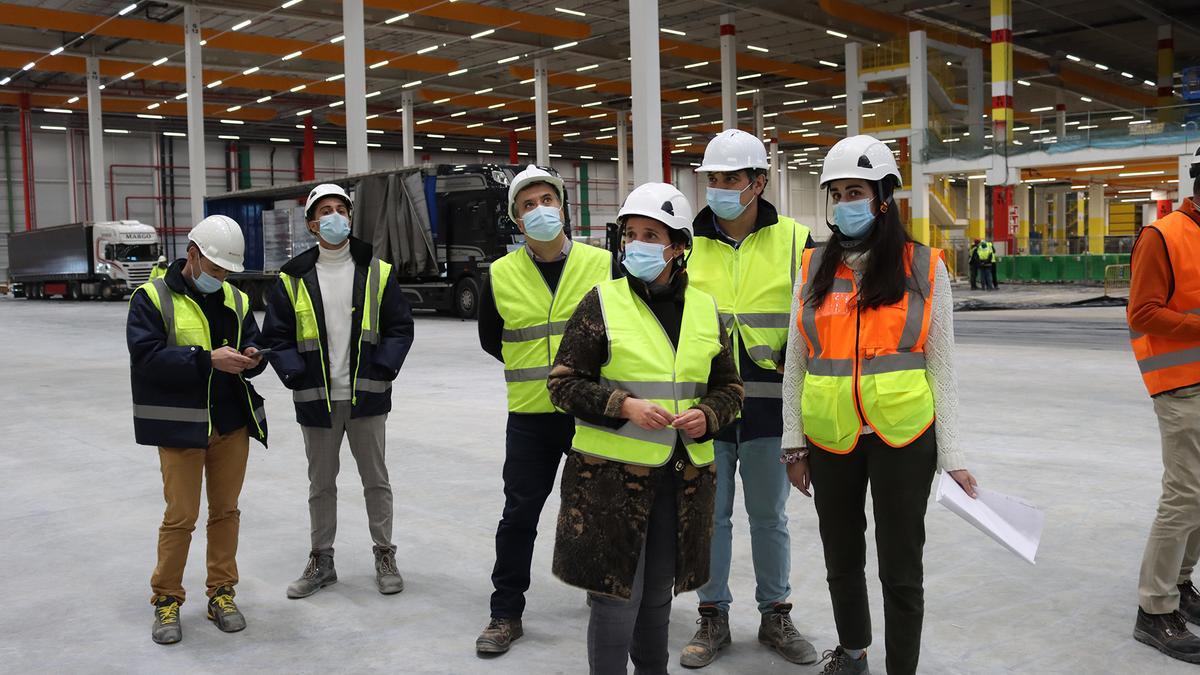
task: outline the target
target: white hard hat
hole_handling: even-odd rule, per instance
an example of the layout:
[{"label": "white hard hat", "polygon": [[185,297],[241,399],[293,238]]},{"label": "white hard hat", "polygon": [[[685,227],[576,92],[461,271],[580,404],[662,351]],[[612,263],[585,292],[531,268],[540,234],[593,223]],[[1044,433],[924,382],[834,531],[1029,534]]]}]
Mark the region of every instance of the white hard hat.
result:
[{"label": "white hard hat", "polygon": [[160,255],[157,259],[157,263],[163,263],[167,262],[167,257],[166,259],[165,255]]},{"label": "white hard hat", "polygon": [[737,129],[728,129],[719,133],[707,144],[701,166],[695,169],[696,173],[707,172],[729,172],[744,169],[769,169],[766,149],[762,141],[751,134]]},{"label": "white hard hat", "polygon": [[332,196],[340,197],[344,202],[348,210],[353,208],[353,204],[351,198],[341,186],[334,184],[321,184],[312,189],[307,198],[305,206],[305,215],[306,219],[310,219],[312,210],[316,203],[325,197]]},{"label": "white hard hat", "polygon": [[825,188],[831,181],[849,178],[857,178],[870,181],[881,181],[888,175],[895,177],[897,186],[903,183],[893,152],[883,143],[870,135],[856,135],[837,142],[829,151],[824,160],[820,181],[820,187]]},{"label": "white hard hat", "polygon": [[516,209],[515,199],[521,190],[533,183],[544,182],[553,186],[557,193],[560,203],[565,202],[563,182],[560,178],[530,163],[524,170],[514,176],[509,186],[508,193],[508,208],[510,217],[515,221],[519,215]]},{"label": "white hard hat", "polygon": [[230,217],[222,215],[213,215],[205,218],[192,228],[188,235],[188,240],[196,245],[203,256],[229,272],[243,272],[245,241],[239,224]]},{"label": "white hard hat", "polygon": [[669,228],[684,231],[690,244],[693,238],[693,209],[686,197],[672,185],[664,183],[647,183],[639,186],[629,193],[618,214],[618,220],[622,222],[625,217],[632,215],[641,215],[661,222]]}]

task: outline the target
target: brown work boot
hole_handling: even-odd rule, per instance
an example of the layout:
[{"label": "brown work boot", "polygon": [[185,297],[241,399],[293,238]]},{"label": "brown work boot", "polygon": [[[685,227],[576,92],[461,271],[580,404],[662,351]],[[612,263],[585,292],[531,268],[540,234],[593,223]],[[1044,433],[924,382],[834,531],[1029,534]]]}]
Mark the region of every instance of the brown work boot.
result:
[{"label": "brown work boot", "polygon": [[691,640],[683,649],[680,658],[680,665],[686,668],[699,668],[709,665],[717,658],[720,650],[731,644],[728,615],[712,605],[700,605],[698,609],[700,616],[697,622],[699,628]]},{"label": "brown work boot", "polygon": [[1168,656],[1189,663],[1200,663],[1200,638],[1188,630],[1184,618],[1177,612],[1162,614],[1148,614],[1139,608],[1135,624],[1134,635],[1135,639],[1157,649]]},{"label": "brown work boot", "polygon": [[759,642],[774,649],[789,662],[800,664],[811,664],[817,662],[817,653],[813,645],[803,637],[795,627],[790,617],[791,603],[776,603],[771,611],[762,615],[758,638]]},{"label": "brown work boot", "polygon": [[1178,610],[1185,620],[1193,624],[1200,625],[1200,594],[1190,580],[1186,582],[1178,585],[1180,600]]},{"label": "brown work boot", "polygon": [[512,642],[523,636],[522,621],[518,618],[497,618],[493,617],[476,641],[477,654],[493,656],[504,654],[510,649]]}]

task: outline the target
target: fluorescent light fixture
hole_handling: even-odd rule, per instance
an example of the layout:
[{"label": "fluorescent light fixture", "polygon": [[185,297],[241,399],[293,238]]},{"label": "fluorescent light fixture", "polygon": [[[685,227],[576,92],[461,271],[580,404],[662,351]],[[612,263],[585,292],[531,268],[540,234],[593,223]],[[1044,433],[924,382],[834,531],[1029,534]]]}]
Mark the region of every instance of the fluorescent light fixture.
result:
[{"label": "fluorescent light fixture", "polygon": [[476,95],[480,95],[489,93],[493,91],[493,88],[488,88],[478,90],[473,93]]},{"label": "fluorescent light fixture", "polygon": [[846,98],[847,94],[839,94],[837,95],[832,96],[833,101],[834,100],[838,100]]},{"label": "fluorescent light fixture", "polygon": [[594,83],[590,83],[588,84],[582,85],[574,88],[576,91],[580,91],[590,89],[595,87],[597,85]]},{"label": "fluorescent light fixture", "polygon": [[1117,116],[1110,119],[1110,121],[1116,122],[1117,121],[1131,120],[1134,119],[1134,115],[1123,115],[1121,116]]},{"label": "fluorescent light fixture", "polygon": [[[206,85],[206,88],[211,89],[215,88],[223,84],[223,80],[216,80],[211,82]],[[132,72],[127,75],[132,75]]]},{"label": "fluorescent light fixture", "polygon": [[344,73],[340,74],[329,76],[324,80],[328,82],[340,80],[345,77]]},{"label": "fluorescent light fixture", "polygon": [[419,55],[435,51],[439,48],[439,45],[434,45],[420,49],[416,53]]},{"label": "fluorescent light fixture", "polygon": [[844,39],[848,38],[848,35],[831,29],[826,29],[826,33],[832,36]]},{"label": "fluorescent light fixture", "polygon": [[412,81],[404,84],[401,88],[409,88],[417,86],[421,84],[423,80]]},{"label": "fluorescent light fixture", "polygon": [[1098,125],[1081,125],[1077,128],[1080,130],[1086,130],[1098,128]]},{"label": "fluorescent light fixture", "polygon": [[530,79],[523,80],[519,83],[523,85],[532,83],[536,80],[533,78],[528,78]]},{"label": "fluorescent light fixture", "polygon": [[1083,60],[1082,59],[1078,57],[1071,54],[1066,54],[1066,58],[1067,58],[1072,61],[1076,62],[1080,62]]},{"label": "fluorescent light fixture", "polygon": [[694,63],[683,66],[684,69],[689,69],[703,66],[708,65],[709,61],[704,61],[700,62]]},{"label": "fluorescent light fixture", "polygon": [[527,126],[523,126],[525,127],[520,127],[515,129],[514,131],[518,132],[522,132],[530,130],[533,127]]},{"label": "fluorescent light fixture", "polygon": [[489,29],[471,35],[470,38],[472,39],[476,39],[488,36],[496,32],[495,29]]},{"label": "fluorescent light fixture", "polygon": [[[608,139],[613,138],[613,135],[603,135],[601,136],[597,136],[595,140],[604,140]],[[685,126],[687,125],[682,125]]]},{"label": "fluorescent light fixture", "polygon": [[1081,121],[1076,120],[1074,121],[1068,121],[1064,123],[1064,126],[1076,126],[1081,124]]},{"label": "fluorescent light fixture", "polygon": [[504,64],[512,62],[520,59],[522,55],[516,55],[504,58],[497,61],[497,64]]},{"label": "fluorescent light fixture", "polygon": [[986,174],[975,174],[973,175],[968,175],[967,178],[968,180],[981,179],[986,178]]},{"label": "fluorescent light fixture", "polygon": [[226,109],[226,112],[235,112],[241,109],[243,107],[240,105],[236,105]]},{"label": "fluorescent light fixture", "polygon": [[385,25],[390,25],[397,22],[407,19],[410,15],[407,13],[394,16],[384,21]]},{"label": "fluorescent light fixture", "polygon": [[252,75],[261,69],[257,66],[249,68],[243,71],[242,75]]},{"label": "fluorescent light fixture", "polygon": [[281,5],[281,9],[287,9],[300,3],[303,0],[289,0]]},{"label": "fluorescent light fixture", "polygon": [[801,136],[805,138],[810,137],[814,137],[819,135],[819,132],[808,132],[810,133],[805,133]]},{"label": "fluorescent light fixture", "polygon": [[1013,130],[1015,132],[1023,131],[1027,131],[1031,128],[1028,126],[1021,126],[1017,127],[1014,127]]},{"label": "fluorescent light fixture", "polygon": [[336,145],[336,141],[328,140],[318,140],[317,142],[318,144],[327,145]]},{"label": "fluorescent light fixture", "polygon": [[562,158],[562,155],[557,153],[551,153],[548,155],[552,158]]},{"label": "fluorescent light fixture", "polygon": [[372,134],[385,134],[384,130],[376,129],[367,129],[367,133]]},{"label": "fluorescent light fixture", "polygon": [[1050,129],[1038,129],[1030,131],[1030,135],[1037,135],[1050,133]]},{"label": "fluorescent light fixture", "polygon": [[501,102],[499,103],[493,104],[488,106],[488,109],[491,110],[501,108],[505,106],[506,104],[505,102]]},{"label": "fluorescent light fixture", "polygon": [[43,108],[43,112],[59,114],[72,114],[72,111],[68,109],[52,108]]},{"label": "fluorescent light fixture", "polygon": [[384,66],[388,64],[390,61],[386,59],[379,62],[370,65],[368,69],[376,69]]},{"label": "fluorescent light fixture", "polygon": [[344,105],[344,101],[343,100],[339,100],[334,102],[330,104],[329,105],[330,108],[335,108]]},{"label": "fluorescent light fixture", "polygon": [[1024,86],[1031,86],[1031,85],[1028,81],[1020,79],[1016,80],[1017,84]]},{"label": "fluorescent light fixture", "polygon": [[451,114],[450,117],[453,118],[464,116],[467,114],[467,111],[458,111]]},{"label": "fluorescent light fixture", "polygon": [[769,53],[769,49],[753,45],[746,45],[746,49],[754,51],[764,53]]},{"label": "fluorescent light fixture", "polygon": [[306,88],[306,84],[302,84],[291,88],[289,91],[292,93],[295,93],[303,90]]},{"label": "fluorescent light fixture", "polygon": [[1036,113],[1045,112],[1049,111],[1054,110],[1054,106],[1045,106],[1036,108],[1030,110],[1031,113]]},{"label": "fluorescent light fixture", "polygon": [[838,106],[834,105],[826,105],[824,106],[813,107],[813,111],[821,111],[834,109]]},{"label": "fluorescent light fixture", "polygon": [[686,85],[685,89],[693,89],[702,87],[707,86],[714,83],[707,81],[702,81],[704,82],[699,82],[688,85]]},{"label": "fluorescent light fixture", "polygon": [[240,137],[235,135],[219,135],[218,138],[225,140],[240,140]]},{"label": "fluorescent light fixture", "polygon": [[1131,73],[1122,71],[1120,75],[1126,78],[1132,79],[1134,77]]},{"label": "fluorescent light fixture", "polygon": [[699,98],[690,98],[692,99],[688,99],[681,101],[677,102],[680,104],[686,104],[697,103],[699,100]]},{"label": "fluorescent light fixture", "polygon": [[1103,171],[1123,169],[1125,165],[1106,165],[1102,166],[1097,166],[1076,168],[1076,172],[1088,172]]},{"label": "fluorescent light fixture", "polygon": [[564,133],[563,136],[564,138],[577,136],[580,135],[580,132],[571,132],[569,133]]},{"label": "fluorescent light fixture", "polygon": [[576,16],[583,17],[587,15],[584,12],[571,9],[562,8],[558,7],[554,7],[554,10],[558,12]]},{"label": "fluorescent light fixture", "polygon": [[104,129],[104,133],[117,134],[128,134],[130,131],[123,129]]},{"label": "fluorescent light fixture", "polygon": [[554,122],[553,122],[549,125],[554,126],[564,124],[568,121],[566,120],[559,120]]},{"label": "fluorescent light fixture", "polygon": [[1086,102],[1088,103],[1093,102],[1093,99],[1089,97],[1085,96],[1081,96],[1080,99],[1082,102]]},{"label": "fluorescent light fixture", "polygon": [[809,101],[806,99],[796,99],[798,100],[787,101],[782,104],[785,106],[802,105]]},{"label": "fluorescent light fixture", "polygon": [[58,46],[60,47],[57,47],[48,54],[51,56],[56,56],[64,51],[65,48],[62,46]]},{"label": "fluorescent light fixture", "polygon": [[73,104],[79,101],[81,97],[75,96],[68,99],[67,103],[69,104]]},{"label": "fluorescent light fixture", "polygon": [[510,116],[512,117],[507,117],[502,119],[502,122],[510,122],[515,121],[520,118],[518,117],[520,116]]},{"label": "fluorescent light fixture", "polygon": [[416,125],[421,125],[426,124],[432,121],[432,119],[424,119],[416,122]]},{"label": "fluorescent light fixture", "polygon": [[744,80],[753,79],[759,77],[761,77],[762,73],[753,73],[745,75],[739,76],[738,75],[737,80]]},{"label": "fluorescent light fixture", "polygon": [[368,99],[379,95],[382,93],[380,90],[376,90],[365,95],[364,98]]},{"label": "fluorescent light fixture", "polygon": [[148,111],[149,110],[153,110],[159,107],[160,107],[161,103],[156,102],[147,106]]},{"label": "fluorescent light fixture", "polygon": [[1095,68],[1100,70],[1105,71],[1109,70],[1109,68],[1103,64],[1097,63],[1093,65]]},{"label": "fluorescent light fixture", "polygon": [[1143,84],[1149,87],[1153,87],[1156,86],[1155,82],[1154,82],[1150,80],[1145,80],[1144,79]]},{"label": "fluorescent light fixture", "polygon": [[66,127],[62,126],[46,125],[40,125],[40,129],[50,131],[66,131]]},{"label": "fluorescent light fixture", "polygon": [[231,27],[230,31],[238,31],[242,29],[251,25],[252,21],[253,20],[247,19]]},{"label": "fluorescent light fixture", "polygon": [[1141,125],[1145,124],[1149,124],[1152,122],[1149,120],[1135,120],[1128,122],[1129,126]]},{"label": "fluorescent light fixture", "polygon": [[330,39],[330,43],[335,44],[342,42],[345,38],[344,35],[339,35],[332,38]]},{"label": "fluorescent light fixture", "polygon": [[255,103],[264,103],[270,101],[273,97],[268,95],[268,96],[261,97],[255,101],[257,102]]},{"label": "fluorescent light fixture", "polygon": [[[443,97],[432,102],[436,105],[445,103],[451,100],[451,97]],[[402,109],[398,109],[397,112],[402,112]]]},{"label": "fluorescent light fixture", "polygon": [[35,66],[35,62],[28,62],[22,69],[22,71],[26,71],[30,70]]},{"label": "fluorescent light fixture", "polygon": [[780,113],[776,112],[771,112],[773,113],[766,113],[762,116],[767,119],[777,116]]},{"label": "fluorescent light fixture", "polygon": [[500,143],[504,142],[500,139],[487,137],[489,138],[484,138],[485,142],[496,143]]},{"label": "fluorescent light fixture", "polygon": [[131,12],[137,8],[137,2],[129,5],[125,7],[118,12],[118,16],[123,16]]},{"label": "fluorescent light fixture", "polygon": [[452,147],[441,147],[440,150],[446,152],[457,152],[457,149]]},{"label": "fluorescent light fixture", "polygon": [[818,120],[809,120],[811,121],[806,121],[802,123],[802,126],[809,126],[813,125],[818,124],[822,121]]},{"label": "fluorescent light fixture", "polygon": [[1153,176],[1151,175],[1162,175],[1166,172],[1163,170],[1153,170],[1151,171],[1138,171],[1119,173],[1118,176],[1123,178],[1126,177]]},{"label": "fluorescent light fixture", "polygon": [[1116,194],[1127,194],[1144,193],[1153,192],[1153,189],[1147,188],[1143,189],[1136,189],[1118,190]]},{"label": "fluorescent light fixture", "polygon": [[600,64],[592,64],[576,68],[576,72],[583,72],[598,68]]},{"label": "fluorescent light fixture", "polygon": [[804,86],[810,83],[807,81],[797,81],[784,85],[785,88],[790,88],[800,86]]},{"label": "fluorescent light fixture", "polygon": [[1032,178],[1028,179],[1025,179],[1020,182],[1030,184],[1036,183],[1040,183],[1051,182],[1058,180],[1054,178]]},{"label": "fluorescent light fixture", "polygon": [[186,137],[186,133],[181,132],[169,131],[164,131],[161,135],[172,137]]},{"label": "fluorescent light fixture", "polygon": [[432,133],[426,134],[428,138],[432,138],[443,139],[446,137],[444,135],[440,134]]},{"label": "fluorescent light fixture", "polygon": [[282,57],[282,60],[285,61],[291,60],[300,56],[303,54],[303,50],[299,50],[291,53],[287,54]]},{"label": "fluorescent light fixture", "polygon": [[681,116],[677,119],[683,120],[687,120],[694,119],[700,117],[700,115],[698,114],[691,114],[689,115]]},{"label": "fluorescent light fixture", "polygon": [[182,92],[174,97],[176,101],[177,100],[182,100],[187,98],[187,92]]},{"label": "fluorescent light fixture", "polygon": [[307,110],[302,110],[297,113],[296,112],[296,116],[301,117],[312,113],[312,109],[305,109]]},{"label": "fluorescent light fixture", "polygon": [[462,68],[457,70],[449,72],[447,77],[452,77],[463,74],[468,72],[468,68]]},{"label": "fluorescent light fixture", "polygon": [[589,119],[596,119],[605,117],[608,114],[606,113],[600,112],[602,113],[597,113],[589,116]]},{"label": "fluorescent light fixture", "polygon": [[558,50],[567,49],[578,45],[578,41],[574,41],[566,43],[553,47],[553,50],[558,51]]},{"label": "fluorescent light fixture", "polygon": [[379,117],[379,116],[378,112],[374,114],[368,115],[364,118],[367,120],[375,119],[375,118]]},{"label": "fluorescent light fixture", "polygon": [[836,68],[840,66],[833,62],[825,60],[818,60],[818,63],[832,68]]},{"label": "fluorescent light fixture", "polygon": [[680,36],[686,36],[686,32],[673,29],[665,28],[660,27],[660,32],[663,33]]}]

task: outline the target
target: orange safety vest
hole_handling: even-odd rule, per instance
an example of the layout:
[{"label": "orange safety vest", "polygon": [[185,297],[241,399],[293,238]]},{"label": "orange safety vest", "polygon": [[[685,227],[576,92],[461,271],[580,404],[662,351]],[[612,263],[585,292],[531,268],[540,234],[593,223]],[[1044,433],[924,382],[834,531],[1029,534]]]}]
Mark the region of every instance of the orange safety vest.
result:
[{"label": "orange safety vest", "polygon": [[[1200,314],[1200,248],[1200,222],[1177,210],[1147,226],[1159,230],[1164,240],[1173,275],[1173,290],[1166,304],[1167,309],[1186,314]],[[1200,383],[1200,341],[1188,341],[1137,333],[1131,330],[1130,334],[1133,351],[1150,396]]]},{"label": "orange safety vest", "polygon": [[838,454],[847,454],[856,447],[865,422],[891,447],[904,447],[919,438],[934,422],[934,399],[926,376],[925,345],[930,325],[936,265],[943,255],[942,250],[911,243],[905,247],[906,292],[896,304],[872,309],[861,309],[858,302],[859,287],[853,271],[843,263],[837,269],[833,286],[819,307],[808,301],[811,278],[818,267],[822,249],[805,251],[796,324],[808,347],[808,367],[800,407],[806,435],[814,445]]}]

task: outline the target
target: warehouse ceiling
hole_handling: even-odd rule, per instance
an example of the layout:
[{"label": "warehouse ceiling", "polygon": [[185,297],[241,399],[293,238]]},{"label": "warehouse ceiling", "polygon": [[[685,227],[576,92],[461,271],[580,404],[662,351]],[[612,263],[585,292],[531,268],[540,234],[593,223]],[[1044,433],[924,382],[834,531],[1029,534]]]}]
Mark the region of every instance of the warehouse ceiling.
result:
[{"label": "warehouse ceiling", "polygon": [[[565,157],[606,159],[614,154],[614,112],[630,107],[627,3],[574,0],[365,0],[369,128],[375,145],[399,148],[402,92],[414,92],[417,142],[423,149],[492,150],[515,130],[525,153],[533,150],[532,59],[544,55],[550,68],[552,153]],[[706,137],[720,129],[719,23],[721,15],[733,12],[737,30],[740,126],[752,129],[754,92],[763,98],[766,132],[788,150],[828,146],[844,134],[843,65],[847,41],[859,41],[868,49],[904,38],[908,30],[925,29],[932,39],[986,49],[991,22],[988,0],[936,1],[764,0],[750,4],[703,0],[660,0],[663,119],[667,138],[680,161],[697,161]],[[131,0],[0,0],[0,79],[1,102],[10,113],[19,93],[31,93],[38,124],[83,126],[84,116],[40,112],[46,108],[81,111],[85,108],[84,56],[100,57],[106,126],[183,131],[183,5],[178,2],[141,2],[125,13]],[[284,139],[299,143],[298,124],[311,113],[324,143],[343,144],[341,6],[327,0],[223,0],[197,3],[204,32],[205,105],[212,132],[252,140]],[[1158,26],[1174,25],[1176,67],[1200,64],[1200,50],[1186,37],[1197,34],[1193,0],[1013,0],[1013,22],[1016,51],[1016,108],[1033,130],[1054,119],[1027,112],[1066,101],[1070,116],[1155,106]],[[951,95],[965,101],[965,76],[960,57],[943,54],[957,84]],[[878,84],[869,95],[883,101],[903,93]]]}]

